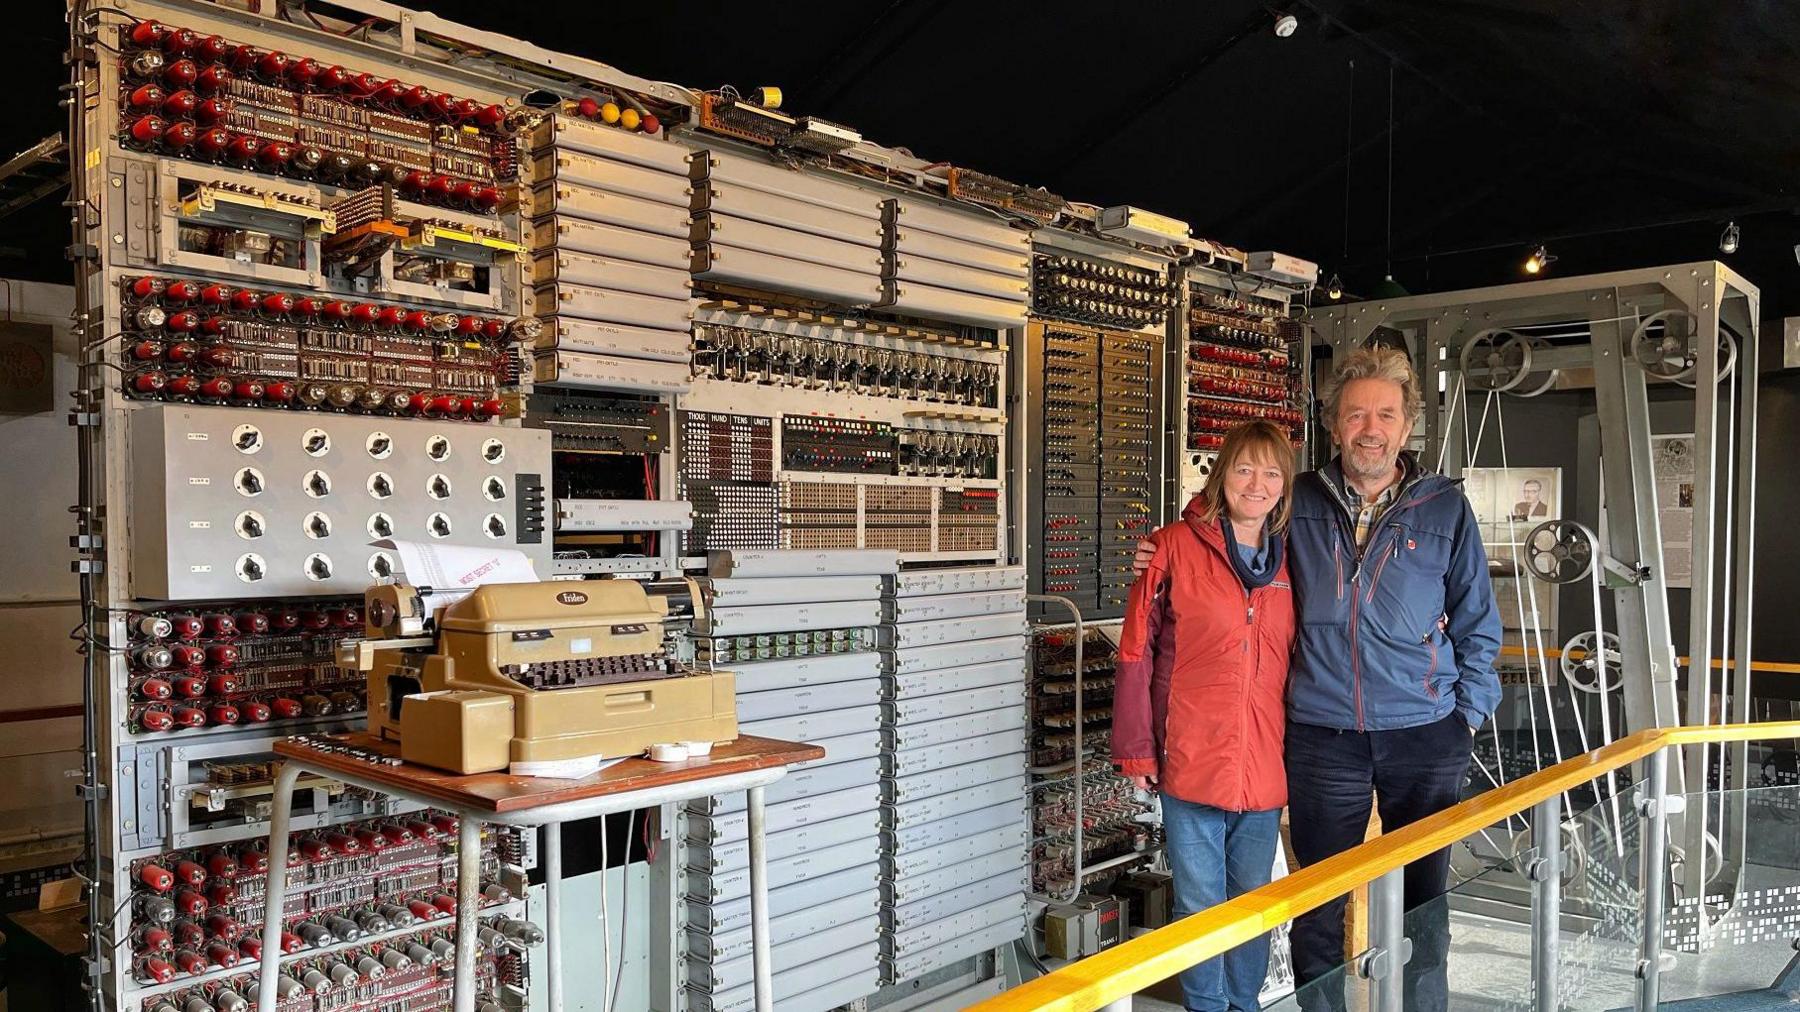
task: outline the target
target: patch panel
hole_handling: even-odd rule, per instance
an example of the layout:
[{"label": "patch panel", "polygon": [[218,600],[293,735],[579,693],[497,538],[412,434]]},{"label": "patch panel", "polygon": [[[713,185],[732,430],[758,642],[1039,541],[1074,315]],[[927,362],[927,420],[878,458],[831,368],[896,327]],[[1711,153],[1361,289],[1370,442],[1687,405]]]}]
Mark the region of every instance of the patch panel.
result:
[{"label": "patch panel", "polygon": [[781,465],[784,470],[889,475],[898,473],[900,439],[893,427],[885,423],[852,419],[788,414],[781,419]]}]

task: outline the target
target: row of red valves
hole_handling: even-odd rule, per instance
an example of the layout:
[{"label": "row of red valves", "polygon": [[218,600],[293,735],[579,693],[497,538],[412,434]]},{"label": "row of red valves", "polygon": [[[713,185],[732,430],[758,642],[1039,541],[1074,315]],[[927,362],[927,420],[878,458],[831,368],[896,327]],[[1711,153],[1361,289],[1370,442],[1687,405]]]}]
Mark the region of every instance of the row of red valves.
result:
[{"label": "row of red valves", "polygon": [[128,68],[139,77],[158,76],[173,86],[223,91],[237,74],[272,85],[339,95],[349,101],[364,102],[405,115],[488,129],[502,127],[508,116],[504,106],[476,102],[366,72],[354,73],[339,65],[326,65],[310,57],[299,57],[231,42],[217,35],[203,36],[190,29],[169,27],[153,21],[142,21],[131,27],[128,40],[141,51],[128,60]]},{"label": "row of red valves", "polygon": [[242,635],[317,633],[332,629],[351,630],[361,627],[363,620],[360,607],[349,606],[340,608],[301,610],[285,609],[268,612],[245,611],[232,614],[220,612],[198,614],[180,613],[169,615],[139,615],[131,624],[132,633],[154,640],[172,639],[190,641],[201,639],[227,639]]},{"label": "row of red valves", "polygon": [[[166,984],[181,973],[198,976],[217,968],[230,969],[244,959],[260,962],[263,942],[259,935],[245,934],[234,919],[227,918],[235,932],[230,938],[217,937],[213,931],[214,916],[205,927],[180,919],[165,927],[145,924],[133,936],[138,950],[137,973],[142,981]],[[454,897],[439,893],[429,902],[411,899],[404,908],[392,903],[361,912],[354,918],[329,916],[297,925],[294,932],[280,932],[282,955],[293,955],[309,948],[318,948],[428,921],[440,921],[454,916]],[[346,954],[357,963],[355,972],[349,972],[348,962],[333,963],[329,983],[343,986],[380,979],[386,972],[404,972],[418,965],[434,965],[454,959],[454,945],[442,938],[428,942],[395,942],[381,948],[377,954]],[[479,929],[487,950],[498,950],[510,937],[490,925]],[[320,994],[330,986],[313,980],[306,988]]]},{"label": "row of red valves", "polygon": [[332,324],[350,328],[495,340],[507,335],[541,331],[541,323],[533,318],[512,320],[302,295],[233,288],[229,285],[144,275],[126,282],[125,293],[132,305],[127,318],[141,330],[163,329],[172,333],[217,337],[226,335],[226,317],[205,314],[237,314],[287,322]]},{"label": "row of red valves", "polygon": [[[440,813],[386,822],[347,826],[309,836],[292,838],[289,845],[289,865],[313,863],[422,842],[434,842],[456,835],[460,827],[457,817]],[[258,840],[234,850],[222,848],[207,853],[202,861],[184,857],[174,862],[172,870],[152,860],[137,867],[136,880],[156,895],[168,894],[179,886],[199,891],[212,880],[234,880],[241,876],[265,874],[270,867],[266,841]]]},{"label": "row of red valves", "polygon": [[[216,700],[206,704],[178,705],[167,708],[157,705],[148,705],[137,714],[138,725],[145,733],[262,723],[277,719],[292,719],[358,712],[366,708],[362,697],[353,692],[339,691],[327,695],[311,693],[299,697],[277,696],[267,701],[257,700],[232,701]],[[164,689],[162,679],[144,679],[133,690],[142,698],[169,698],[155,694],[166,692],[176,696],[185,692],[189,681],[200,681],[209,688],[213,679],[200,679],[196,676],[181,676],[167,681]]]},{"label": "row of red valves", "polygon": [[1287,391],[1285,387],[1215,376],[1200,376],[1193,379],[1192,386],[1201,391],[1225,395],[1276,401],[1286,401]]},{"label": "row of red valves", "polygon": [[390,182],[408,196],[432,203],[463,207],[482,212],[493,212],[506,200],[503,191],[496,186],[400,166],[385,166],[380,163],[327,153],[323,148],[237,133],[220,126],[208,127],[183,120],[171,121],[150,113],[134,119],[126,128],[126,138],[143,149],[157,148],[182,155],[191,151],[198,157],[282,174],[318,175],[330,182],[343,178],[348,184],[361,166],[373,167],[359,172],[366,183]]},{"label": "row of red valves", "polygon": [[284,380],[265,380],[253,377],[170,375],[152,369],[133,373],[130,384],[131,392],[144,397],[166,396],[228,402],[246,405],[261,404],[276,406],[328,407],[340,410],[359,409],[425,417],[486,421],[504,413],[504,402],[496,397],[481,398],[428,391],[392,390],[355,384],[295,383]]}]

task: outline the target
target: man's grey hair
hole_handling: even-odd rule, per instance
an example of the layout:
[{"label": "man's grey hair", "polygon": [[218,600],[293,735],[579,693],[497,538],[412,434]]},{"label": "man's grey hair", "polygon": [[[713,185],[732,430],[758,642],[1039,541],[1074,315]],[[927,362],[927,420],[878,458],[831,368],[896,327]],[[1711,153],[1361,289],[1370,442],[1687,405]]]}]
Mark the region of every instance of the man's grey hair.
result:
[{"label": "man's grey hair", "polygon": [[1422,412],[1423,398],[1418,379],[1407,354],[1397,349],[1378,347],[1363,347],[1353,351],[1334,367],[1331,375],[1322,382],[1319,393],[1324,409],[1323,415],[1328,428],[1335,428],[1338,416],[1339,400],[1344,386],[1352,379],[1380,379],[1399,384],[1402,389],[1403,411],[1409,422],[1416,422]]}]

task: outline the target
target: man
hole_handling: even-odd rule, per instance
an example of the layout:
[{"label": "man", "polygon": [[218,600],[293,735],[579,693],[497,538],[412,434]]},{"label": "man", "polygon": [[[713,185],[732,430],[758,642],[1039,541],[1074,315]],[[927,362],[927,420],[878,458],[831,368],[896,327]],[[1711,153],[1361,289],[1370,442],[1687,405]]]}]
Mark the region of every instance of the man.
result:
[{"label": "man", "polygon": [[1521,486],[1521,500],[1515,504],[1510,515],[1513,520],[1520,521],[1548,516],[1548,504],[1542,501],[1542,483],[1537,479],[1527,479]]},{"label": "man", "polygon": [[[1301,626],[1289,679],[1286,754],[1291,842],[1301,866],[1312,864],[1364,842],[1372,795],[1384,830],[1396,829],[1456,804],[1468,769],[1473,734],[1488,720],[1502,693],[1492,666],[1502,634],[1477,523],[1459,482],[1427,471],[1404,448],[1422,405],[1420,387],[1404,352],[1366,347],[1348,354],[1321,391],[1324,415],[1339,453],[1325,468],[1299,476],[1291,496],[1288,555]],[[1402,973],[1409,1012],[1440,1012],[1447,1008],[1448,911],[1441,902],[1406,919],[1414,950]],[[1290,937],[1298,987],[1325,975],[1345,962],[1343,927],[1345,900],[1341,898],[1297,919]],[[1445,892],[1450,857],[1446,849],[1409,864],[1404,873],[1405,907],[1411,912]],[[1344,1009],[1342,985],[1302,992],[1301,1007],[1311,1010]],[[1137,557],[1147,566],[1155,547],[1143,541]]]}]

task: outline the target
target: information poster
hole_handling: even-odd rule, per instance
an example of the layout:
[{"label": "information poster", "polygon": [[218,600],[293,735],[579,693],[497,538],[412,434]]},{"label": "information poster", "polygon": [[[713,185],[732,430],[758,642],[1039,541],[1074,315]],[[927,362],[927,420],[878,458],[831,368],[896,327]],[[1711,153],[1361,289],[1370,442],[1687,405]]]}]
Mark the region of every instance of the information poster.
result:
[{"label": "information poster", "polygon": [[1695,475],[1693,434],[1652,435],[1653,472],[1663,548],[1663,568],[1666,586],[1692,588],[1692,550],[1693,504]]},{"label": "information poster", "polygon": [[1533,529],[1548,520],[1560,518],[1562,498],[1561,469],[1548,467],[1514,467],[1510,468],[1467,468],[1464,472],[1464,490],[1472,505],[1483,540],[1503,628],[1514,633],[1531,628],[1534,619],[1549,640],[1555,638],[1554,586],[1534,578],[1525,570],[1524,545]]}]

